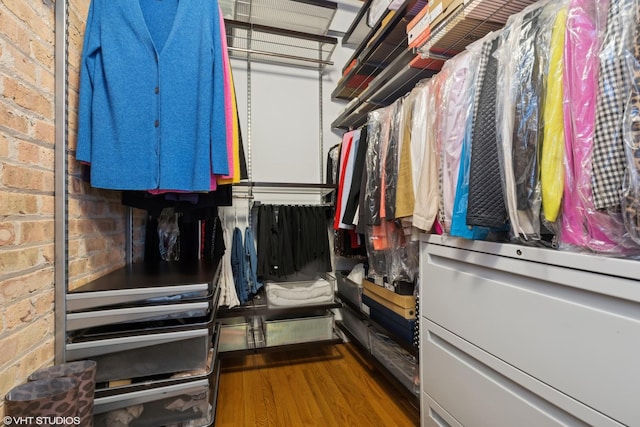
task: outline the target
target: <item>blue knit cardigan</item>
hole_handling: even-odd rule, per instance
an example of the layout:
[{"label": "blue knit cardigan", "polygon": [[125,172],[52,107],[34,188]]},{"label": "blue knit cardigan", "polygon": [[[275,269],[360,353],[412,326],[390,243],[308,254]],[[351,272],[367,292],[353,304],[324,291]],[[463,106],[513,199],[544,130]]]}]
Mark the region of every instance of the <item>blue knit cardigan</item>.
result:
[{"label": "blue knit cardigan", "polygon": [[224,97],[224,74],[218,5],[216,0],[178,0],[175,8],[159,8],[156,13],[147,7],[144,14],[140,0],[91,0],[82,54],[76,159],[91,163],[91,183],[94,187],[127,190],[148,190],[152,189],[198,191],[210,190],[211,174],[228,174]]}]

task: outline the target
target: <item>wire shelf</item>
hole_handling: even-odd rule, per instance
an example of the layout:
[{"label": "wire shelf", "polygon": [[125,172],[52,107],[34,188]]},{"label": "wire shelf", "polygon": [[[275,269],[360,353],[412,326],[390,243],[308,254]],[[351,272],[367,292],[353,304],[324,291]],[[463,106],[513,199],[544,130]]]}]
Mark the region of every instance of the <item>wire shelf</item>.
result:
[{"label": "wire shelf", "polygon": [[230,58],[246,59],[250,56],[252,61],[307,68],[322,68],[327,65],[333,65],[330,59],[337,43],[337,39],[330,37],[314,35],[260,25],[230,20],[226,21],[227,41]]},{"label": "wire shelf", "polygon": [[337,4],[333,2],[324,0],[220,0],[220,5],[225,19],[266,26],[317,35],[326,35],[337,9]]},{"label": "wire shelf", "polygon": [[349,129],[360,126],[365,123],[368,112],[390,104],[408,92],[415,83],[434,74],[439,68],[443,60],[451,58],[471,43],[492,31],[502,28],[510,16],[521,11],[536,0],[459,0],[453,2],[451,8],[453,12],[434,27],[430,35],[418,48],[410,49],[406,37],[396,45],[394,50],[389,49],[395,60],[381,69],[376,69],[361,77],[362,84],[349,89],[352,100],[332,124],[333,128]]}]

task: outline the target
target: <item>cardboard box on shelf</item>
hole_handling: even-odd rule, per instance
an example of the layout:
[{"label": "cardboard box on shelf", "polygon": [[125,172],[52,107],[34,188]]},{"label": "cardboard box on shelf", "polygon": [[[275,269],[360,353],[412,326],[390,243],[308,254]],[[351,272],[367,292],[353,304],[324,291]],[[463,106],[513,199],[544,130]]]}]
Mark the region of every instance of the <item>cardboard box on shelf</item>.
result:
[{"label": "cardboard box on shelf", "polygon": [[394,292],[367,280],[363,280],[362,282],[364,290],[371,294],[377,295],[385,300],[390,302],[403,308],[415,309],[416,301],[414,295],[402,295],[394,293]]}]

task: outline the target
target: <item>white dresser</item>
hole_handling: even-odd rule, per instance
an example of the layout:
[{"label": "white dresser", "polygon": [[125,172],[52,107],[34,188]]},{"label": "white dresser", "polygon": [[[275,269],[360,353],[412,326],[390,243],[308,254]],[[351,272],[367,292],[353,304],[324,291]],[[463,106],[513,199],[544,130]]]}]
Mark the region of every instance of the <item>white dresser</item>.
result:
[{"label": "white dresser", "polygon": [[617,259],[507,244],[477,242],[442,236],[426,235],[422,237],[420,259],[420,361],[422,426],[511,427],[580,426],[640,426],[640,261]]}]

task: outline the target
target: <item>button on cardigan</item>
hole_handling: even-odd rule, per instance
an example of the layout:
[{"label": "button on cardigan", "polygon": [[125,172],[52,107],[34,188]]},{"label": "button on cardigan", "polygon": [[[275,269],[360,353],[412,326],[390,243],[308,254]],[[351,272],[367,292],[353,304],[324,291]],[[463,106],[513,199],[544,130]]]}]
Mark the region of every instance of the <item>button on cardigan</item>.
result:
[{"label": "button on cardigan", "polygon": [[[224,69],[218,3],[210,0],[179,0],[175,8],[145,9],[147,20],[138,0],[91,0],[83,48],[80,91],[77,160],[91,163],[91,185],[98,188],[137,190],[163,189],[193,191],[210,190],[212,174],[227,175],[229,171],[225,126]],[[163,37],[155,26],[167,20],[172,23]],[[150,12],[165,15],[152,17]]]}]

